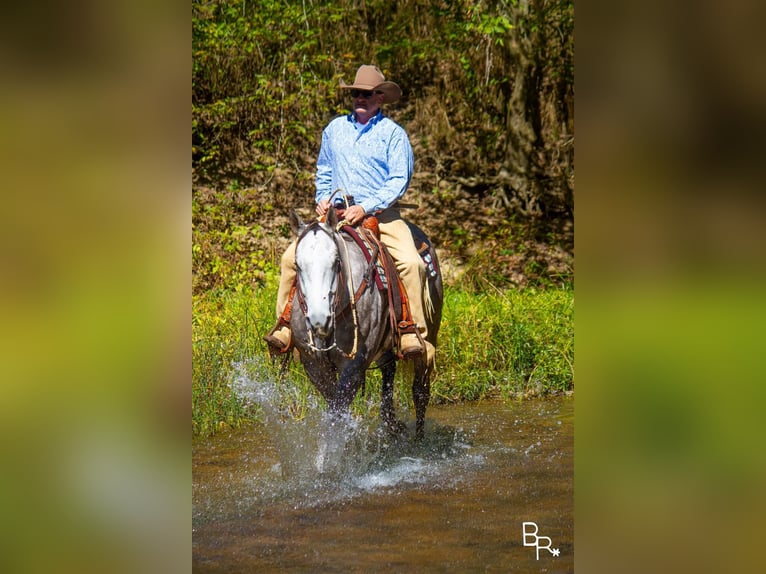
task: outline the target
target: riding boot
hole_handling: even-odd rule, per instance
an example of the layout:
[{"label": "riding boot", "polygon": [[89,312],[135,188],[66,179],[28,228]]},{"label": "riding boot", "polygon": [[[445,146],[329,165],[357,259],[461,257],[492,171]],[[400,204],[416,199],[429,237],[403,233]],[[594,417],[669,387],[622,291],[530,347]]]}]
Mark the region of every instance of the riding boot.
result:
[{"label": "riding boot", "polygon": [[399,346],[400,353],[405,361],[406,360],[413,359],[422,355],[424,351],[424,347],[416,333],[406,333],[401,335]]},{"label": "riding boot", "polygon": [[279,317],[275,326],[268,334],[263,337],[264,341],[268,344],[270,353],[273,355],[286,353],[292,347],[292,341],[290,325],[292,310],[292,306],[296,290],[295,285],[293,285],[289,292],[284,309]]},{"label": "riding boot", "polygon": [[423,355],[426,349],[426,341],[422,338],[417,325],[412,319],[409,303],[405,288],[400,279],[398,281],[401,306],[399,312],[400,319],[398,323],[399,346],[399,354],[403,360],[409,360],[414,359]]},{"label": "riding boot", "polygon": [[263,337],[269,348],[269,352],[273,355],[286,353],[292,347],[290,324],[293,298],[295,294],[295,283],[297,275],[295,261],[296,242],[292,241],[281,257],[281,274],[276,303],[277,322],[273,329]]},{"label": "riding boot", "polygon": [[405,360],[413,359],[422,356],[425,350],[424,342],[417,325],[413,320],[407,291],[400,276],[397,275],[396,279],[398,287],[394,301],[395,308],[394,311],[397,318],[397,327],[399,343],[398,345],[400,357]]},{"label": "riding boot", "polygon": [[291,344],[291,329],[285,325],[280,326],[279,323],[271,332],[263,337],[265,342],[269,345],[269,350],[274,354],[281,354],[287,351]]},{"label": "riding boot", "polygon": [[428,356],[430,343],[426,340],[428,335],[424,301],[423,286],[427,284],[426,268],[416,248],[409,228],[396,209],[389,209],[378,215],[379,227],[381,238],[393,260],[397,269],[402,300],[399,305],[395,304],[398,324],[399,344],[399,354],[403,359]]}]

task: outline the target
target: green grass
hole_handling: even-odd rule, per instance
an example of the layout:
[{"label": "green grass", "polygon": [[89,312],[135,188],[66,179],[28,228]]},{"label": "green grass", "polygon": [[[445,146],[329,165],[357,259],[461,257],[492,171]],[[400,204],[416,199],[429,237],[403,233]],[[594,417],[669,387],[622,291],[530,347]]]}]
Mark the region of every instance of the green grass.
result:
[{"label": "green grass", "polygon": [[473,400],[496,394],[513,397],[569,390],[573,387],[574,296],[571,289],[552,288],[543,290],[530,289],[476,294],[455,290],[448,290],[445,295],[444,313],[437,354],[437,372],[432,384],[432,400]]},{"label": "green grass", "polygon": [[[455,288],[447,288],[442,323],[436,357],[436,371],[432,379],[432,403],[499,397],[514,399],[573,389],[574,331],[574,295],[571,288],[529,289],[472,293]],[[231,389],[235,379],[243,373],[253,379],[275,381],[279,380],[279,367],[268,360],[262,336],[273,326],[277,279],[270,274],[265,286],[255,290],[247,288],[207,292],[193,297],[193,365],[192,398],[193,434],[210,435],[223,428],[235,428],[259,418],[259,409],[238,399]],[[292,363],[281,386],[282,410],[300,418],[317,398],[300,365]],[[380,394],[380,373],[376,370],[370,370],[365,395],[358,397],[354,404],[355,411],[376,410]],[[401,409],[411,402],[411,369],[398,368],[396,387],[397,404]]]}]

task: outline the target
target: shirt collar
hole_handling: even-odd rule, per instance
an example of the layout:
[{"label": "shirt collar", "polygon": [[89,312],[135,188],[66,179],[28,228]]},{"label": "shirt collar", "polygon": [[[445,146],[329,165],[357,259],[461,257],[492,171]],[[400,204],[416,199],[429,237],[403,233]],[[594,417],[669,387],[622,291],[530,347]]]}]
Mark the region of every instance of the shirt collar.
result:
[{"label": "shirt collar", "polygon": [[384,117],[381,109],[379,109],[375,116],[372,117],[367,123],[363,125],[359,124],[356,120],[355,114],[352,111],[347,117],[348,121],[352,123],[358,130],[364,130],[377,123]]}]

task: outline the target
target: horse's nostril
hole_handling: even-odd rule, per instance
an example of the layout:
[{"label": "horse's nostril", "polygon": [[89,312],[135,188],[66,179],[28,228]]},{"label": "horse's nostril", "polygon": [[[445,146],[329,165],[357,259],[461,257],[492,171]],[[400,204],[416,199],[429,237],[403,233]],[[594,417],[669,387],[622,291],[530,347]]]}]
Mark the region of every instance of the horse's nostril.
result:
[{"label": "horse's nostril", "polygon": [[325,335],[330,333],[332,329],[331,328],[331,320],[329,317],[323,324],[319,326],[319,330],[325,334]]},{"label": "horse's nostril", "polygon": [[315,335],[320,338],[322,339],[326,339],[328,338],[330,334],[330,330],[328,329],[324,326],[317,326],[314,330]]},{"label": "horse's nostril", "polygon": [[308,324],[309,330],[313,332],[315,336],[322,338],[328,337],[331,333],[331,319],[326,319],[318,320],[307,320]]}]

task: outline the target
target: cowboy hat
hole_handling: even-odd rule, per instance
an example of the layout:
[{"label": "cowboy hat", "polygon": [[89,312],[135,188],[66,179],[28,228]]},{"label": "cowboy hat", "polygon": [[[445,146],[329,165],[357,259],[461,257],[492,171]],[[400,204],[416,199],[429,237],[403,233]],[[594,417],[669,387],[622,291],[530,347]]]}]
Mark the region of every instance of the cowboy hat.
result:
[{"label": "cowboy hat", "polygon": [[353,85],[349,85],[341,80],[340,87],[344,89],[377,90],[383,92],[383,103],[391,103],[395,102],[401,97],[402,91],[400,87],[394,82],[386,81],[384,76],[381,72],[378,67],[371,65],[363,65],[358,68]]}]

